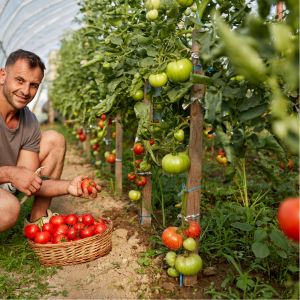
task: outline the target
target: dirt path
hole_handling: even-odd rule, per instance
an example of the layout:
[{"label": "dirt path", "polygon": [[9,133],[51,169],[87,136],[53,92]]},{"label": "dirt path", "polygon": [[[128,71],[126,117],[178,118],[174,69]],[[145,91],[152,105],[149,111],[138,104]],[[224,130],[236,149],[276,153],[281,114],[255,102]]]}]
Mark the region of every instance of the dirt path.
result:
[{"label": "dirt path", "polygon": [[[114,225],[112,237],[112,251],[107,255],[88,263],[79,265],[62,267],[49,281],[50,286],[66,291],[64,299],[118,299],[116,298],[129,299],[146,298],[149,292],[149,275],[145,274],[141,274],[136,271],[141,267],[136,263],[140,253],[145,250],[145,247],[139,238],[139,233],[134,229],[137,228],[137,214],[130,214],[127,201],[116,200],[111,197],[104,186],[102,191],[95,200],[89,200],[71,197],[72,196],[60,197],[53,199],[51,207],[52,211],[62,214],[75,213],[91,213],[96,216],[110,217]],[[64,179],[71,179],[75,176],[81,174],[86,174],[92,176],[94,171],[73,149],[69,149],[66,156],[65,166],[62,177]],[[62,295],[55,297],[47,297],[47,299],[62,299]],[[128,224],[132,224],[131,228]]]}]

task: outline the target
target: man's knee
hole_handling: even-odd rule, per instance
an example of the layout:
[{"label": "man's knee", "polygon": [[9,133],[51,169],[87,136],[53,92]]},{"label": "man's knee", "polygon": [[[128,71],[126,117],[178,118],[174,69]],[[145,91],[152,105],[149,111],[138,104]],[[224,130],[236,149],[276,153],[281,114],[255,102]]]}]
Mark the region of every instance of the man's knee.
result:
[{"label": "man's knee", "polygon": [[43,132],[42,135],[40,147],[40,157],[42,161],[50,152],[55,152],[55,155],[62,156],[64,156],[66,151],[66,142],[65,137],[61,134],[53,130],[50,130]]},{"label": "man's knee", "polygon": [[0,189],[0,232],[7,230],[12,227],[16,224],[19,216],[20,210],[20,203],[18,199],[10,193]]}]

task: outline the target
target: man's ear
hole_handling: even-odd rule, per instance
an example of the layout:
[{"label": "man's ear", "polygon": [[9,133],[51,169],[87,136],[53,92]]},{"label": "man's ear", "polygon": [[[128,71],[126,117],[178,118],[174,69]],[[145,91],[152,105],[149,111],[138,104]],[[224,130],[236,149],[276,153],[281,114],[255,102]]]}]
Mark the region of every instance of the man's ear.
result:
[{"label": "man's ear", "polygon": [[5,68],[0,68],[0,85],[3,85],[5,81],[6,76],[6,72]]}]

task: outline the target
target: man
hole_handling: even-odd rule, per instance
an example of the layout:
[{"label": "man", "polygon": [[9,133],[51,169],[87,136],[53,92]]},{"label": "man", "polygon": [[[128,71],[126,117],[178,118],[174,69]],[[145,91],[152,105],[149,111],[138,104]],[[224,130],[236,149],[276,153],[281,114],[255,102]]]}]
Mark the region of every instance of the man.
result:
[{"label": "man", "polygon": [[[79,176],[70,181],[59,179],[62,172],[66,148],[64,136],[52,130],[41,133],[37,119],[27,106],[33,99],[36,94],[44,75],[45,66],[39,57],[34,53],[20,49],[10,54],[4,68],[0,68],[0,232],[8,229],[16,224],[20,210],[20,202],[14,194],[17,189],[29,196],[34,195],[35,199],[28,222],[35,222],[43,217],[49,217],[51,197],[69,194],[75,196],[89,197],[88,191],[81,188],[81,180],[87,177]],[[97,193],[101,189],[98,185],[93,190],[90,197],[96,197]],[[41,172],[37,171],[41,167]]]}]

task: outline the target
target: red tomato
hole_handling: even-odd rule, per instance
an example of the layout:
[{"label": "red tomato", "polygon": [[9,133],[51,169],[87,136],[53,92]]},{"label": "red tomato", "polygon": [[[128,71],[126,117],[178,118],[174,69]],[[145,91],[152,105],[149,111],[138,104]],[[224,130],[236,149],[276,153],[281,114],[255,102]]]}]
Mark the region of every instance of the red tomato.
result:
[{"label": "red tomato", "polygon": [[100,223],[97,222],[94,227],[94,234],[98,234],[103,232],[105,231],[107,227],[105,223],[103,222],[104,223],[100,222]]},{"label": "red tomato", "polygon": [[52,241],[53,244],[64,242],[68,241],[67,237],[63,234],[59,234],[55,236],[53,236]]},{"label": "red tomato", "polygon": [[24,229],[24,235],[29,239],[34,239],[37,233],[41,231],[38,225],[36,224],[28,224],[30,225],[26,225]]},{"label": "red tomato", "polygon": [[113,164],[115,163],[116,159],[116,155],[112,153],[111,153],[107,156],[106,160],[108,163]]},{"label": "red tomato", "polygon": [[80,222],[79,222],[75,224],[74,223],[73,228],[78,231],[84,228],[85,226],[86,225]]},{"label": "red tomato", "polygon": [[90,195],[92,192],[92,188],[95,187],[96,187],[96,183],[92,180],[88,178],[83,180],[82,179],[81,186],[81,187],[84,191],[85,187]]},{"label": "red tomato", "polygon": [[86,214],[82,216],[82,221],[84,225],[89,225],[87,226],[93,225],[95,221],[93,216],[90,214]]},{"label": "red tomato", "polygon": [[99,150],[100,147],[99,144],[93,144],[92,147],[92,149],[96,151]]},{"label": "red tomato", "polygon": [[136,184],[139,186],[145,186],[147,182],[147,178],[144,176],[139,176],[136,180]]},{"label": "red tomato", "polygon": [[50,232],[46,231],[42,232],[37,232],[34,238],[34,241],[35,243],[44,244],[48,243],[51,239],[51,235]]},{"label": "red tomato", "polygon": [[300,227],[300,198],[286,198],[280,205],[278,211],[278,219],[279,225],[284,234],[291,239],[297,242],[299,242]]},{"label": "red tomato", "polygon": [[77,230],[73,227],[71,227],[67,230],[66,235],[69,241],[70,240],[74,240],[77,236]]},{"label": "red tomato", "polygon": [[79,135],[80,142],[81,140],[82,142],[86,140],[86,136],[85,133],[83,133]]},{"label": "red tomato", "polygon": [[149,140],[149,144],[151,145],[155,144],[155,140],[153,138]]},{"label": "red tomato", "polygon": [[189,223],[189,227],[184,231],[184,233],[187,237],[198,238],[200,236],[201,232],[201,228],[198,222],[194,221],[190,221]]},{"label": "red tomato", "polygon": [[93,235],[94,234],[93,229],[89,227],[84,227],[86,228],[81,229],[79,233],[80,237],[83,238],[89,237]]},{"label": "red tomato", "polygon": [[65,223],[64,218],[62,215],[55,215],[51,217],[49,221],[49,223],[53,224],[54,226],[63,224]]},{"label": "red tomato", "polygon": [[133,148],[134,153],[137,155],[139,155],[143,153],[145,149],[144,148],[142,144],[140,143],[136,143]]},{"label": "red tomato", "polygon": [[127,176],[128,180],[132,181],[136,179],[136,174],[134,172],[130,172],[130,174],[129,172]]},{"label": "red tomato", "polygon": [[101,118],[101,120],[105,121],[106,119],[106,115],[104,114],[102,114],[100,118]]},{"label": "red tomato", "polygon": [[77,223],[78,221],[78,217],[74,214],[70,214],[66,216],[65,223],[68,225],[73,225]]},{"label": "red tomato", "polygon": [[168,227],[163,231],[162,238],[163,244],[167,247],[172,250],[177,250],[181,248],[183,243],[183,238],[181,234],[177,233],[177,227]]},{"label": "red tomato", "polygon": [[42,230],[43,231],[47,231],[51,233],[53,232],[54,226],[52,223],[45,223],[44,225],[43,223]]},{"label": "red tomato", "polygon": [[77,134],[79,135],[83,133],[83,129],[82,128],[78,128],[76,131]]},{"label": "red tomato", "polygon": [[53,237],[54,236],[61,234],[66,234],[66,231],[67,233],[69,227],[67,227],[69,226],[65,224],[62,224],[55,226],[52,232],[53,233]]}]

